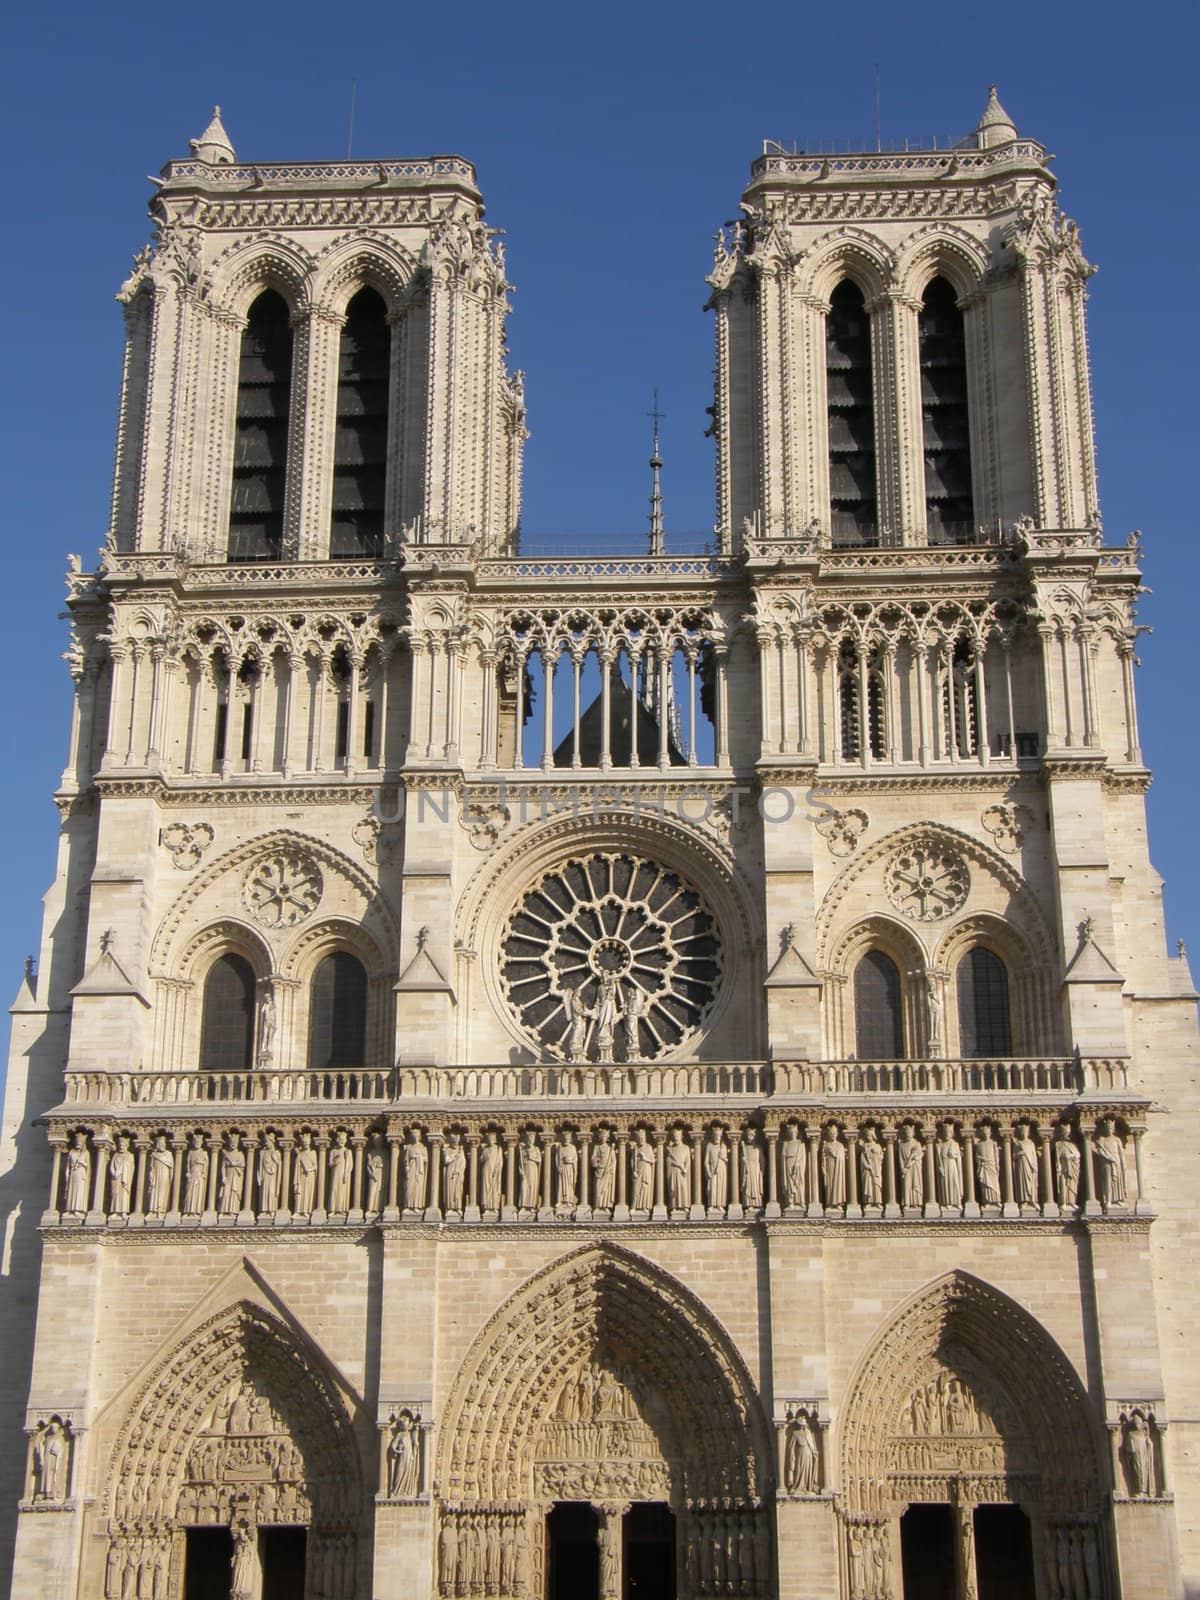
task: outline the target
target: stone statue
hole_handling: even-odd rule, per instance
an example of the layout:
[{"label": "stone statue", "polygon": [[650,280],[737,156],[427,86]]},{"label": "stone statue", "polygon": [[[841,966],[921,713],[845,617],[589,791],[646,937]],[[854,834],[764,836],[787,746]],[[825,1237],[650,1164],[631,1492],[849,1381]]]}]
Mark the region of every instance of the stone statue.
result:
[{"label": "stone statue", "polygon": [[838,1136],[838,1130],[834,1125],[825,1127],[820,1152],[820,1162],[824,1193],[824,1202],[827,1207],[843,1206],[846,1201],[846,1151]]},{"label": "stone statue", "polygon": [[720,1128],[714,1127],[710,1131],[704,1147],[704,1170],[708,1208],[724,1211],[728,1205],[728,1183],[729,1151]]},{"label": "stone statue", "polygon": [[366,1180],[366,1190],[364,1208],[367,1215],[378,1215],[383,1208],[385,1160],[381,1135],[377,1131],[371,1135],[365,1158]]},{"label": "stone statue", "polygon": [[785,1453],[785,1486],[790,1494],[815,1494],[820,1492],[820,1471],[818,1447],[811,1420],[806,1413],[800,1413],[793,1417],[788,1427]]},{"label": "stone statue", "polygon": [[799,1130],[793,1122],[785,1127],[781,1150],[782,1189],[785,1207],[801,1207],[805,1204],[806,1184],[806,1150],[804,1141],[800,1137]]},{"label": "stone statue", "polygon": [[231,1600],[252,1600],[257,1592],[257,1558],[255,1532],[248,1524],[242,1523],[233,1529],[234,1551],[232,1561],[232,1574],[230,1592]]},{"label": "stone statue", "polygon": [[650,1213],[653,1205],[654,1179],[656,1159],[654,1149],[649,1145],[645,1128],[637,1128],[631,1153],[632,1175],[632,1187],[631,1210]]},{"label": "stone statue", "polygon": [[258,1014],[258,1039],[257,1062],[260,1067],[269,1065],[273,1059],[273,1047],[277,1026],[276,1006],[272,993],[268,988],[261,998]]},{"label": "stone statue", "polygon": [[1029,1137],[1029,1124],[1022,1122],[1017,1124],[1012,1148],[1013,1158],[1013,1180],[1014,1198],[1019,1206],[1036,1206],[1038,1202],[1037,1150],[1033,1139]]},{"label": "stone statue", "polygon": [[390,1498],[413,1499],[420,1493],[420,1440],[418,1424],[410,1412],[405,1411],[393,1420],[392,1432],[387,1451],[388,1475],[388,1494]]},{"label": "stone statue", "polygon": [[185,1214],[198,1215],[204,1211],[207,1198],[207,1184],[210,1161],[208,1152],[204,1147],[203,1136],[195,1131],[191,1136],[185,1162],[185,1184],[182,1210]]},{"label": "stone statue", "polygon": [[293,1173],[293,1211],[296,1216],[310,1216],[315,1208],[317,1168],[318,1155],[312,1146],[312,1133],[306,1129],[300,1133],[298,1147],[296,1151]]},{"label": "stone statue", "polygon": [[568,1058],[573,1061],[580,1061],[585,1059],[589,1010],[585,1007],[579,988],[567,988],[562,996],[568,1024],[566,1050]]},{"label": "stone statue", "polygon": [[542,1161],[542,1152],[538,1145],[535,1131],[531,1129],[525,1131],[518,1150],[518,1171],[519,1175],[518,1208],[524,1210],[535,1210],[539,1208]]},{"label": "stone statue", "polygon": [[155,1137],[149,1156],[147,1214],[156,1217],[165,1215],[170,1206],[172,1180],[175,1163],[174,1154],[167,1147],[166,1135],[160,1134]]},{"label": "stone statue", "polygon": [[263,1144],[258,1154],[257,1167],[260,1212],[266,1214],[274,1213],[279,1209],[282,1160],[274,1132],[268,1130],[264,1135]]},{"label": "stone statue", "polygon": [[64,1210],[69,1213],[85,1213],[88,1209],[91,1166],[91,1159],[84,1132],[78,1131],[74,1133],[71,1147],[67,1150],[65,1160],[66,1173],[65,1182]]},{"label": "stone statue", "polygon": [[990,1124],[984,1124],[980,1131],[975,1150],[978,1196],[980,1205],[999,1205],[1001,1201],[999,1166],[999,1146],[993,1137]]},{"label": "stone statue", "polygon": [[606,1128],[601,1128],[597,1131],[591,1153],[592,1187],[592,1210],[611,1211],[615,1203],[616,1161],[616,1150],[611,1141],[610,1131]]},{"label": "stone statue", "polygon": [[1104,1206],[1120,1205],[1125,1203],[1127,1198],[1123,1143],[1115,1133],[1113,1119],[1106,1118],[1101,1121],[1099,1134],[1095,1141],[1098,1198]]},{"label": "stone statue", "polygon": [[1072,1137],[1070,1127],[1061,1123],[1056,1127],[1054,1144],[1055,1168],[1058,1178],[1059,1204],[1064,1210],[1077,1208],[1081,1163],[1080,1152]]},{"label": "stone statue", "polygon": [[600,989],[595,1006],[591,1012],[593,1019],[592,1041],[596,1060],[601,1063],[611,1063],[613,1059],[613,1046],[616,1026],[621,1012],[621,996],[617,980],[607,973],[600,981]]},{"label": "stone statue", "polygon": [[763,1169],[762,1148],[756,1127],[751,1126],[745,1130],[742,1146],[742,1202],[746,1211],[760,1210],[763,1205]]},{"label": "stone statue", "polygon": [[922,1145],[914,1138],[912,1124],[903,1124],[896,1147],[902,1208],[908,1209],[920,1208],[924,1201],[923,1152]]},{"label": "stone statue", "polygon": [[35,1501],[59,1501],[63,1496],[63,1488],[59,1485],[66,1442],[62,1425],[55,1419],[51,1419],[37,1434],[34,1444]]},{"label": "stone statue", "polygon": [[241,1209],[246,1161],[245,1155],[239,1146],[236,1132],[230,1131],[227,1136],[226,1143],[221,1151],[218,1208],[222,1215],[234,1215]]},{"label": "stone statue", "polygon": [[116,1148],[111,1159],[109,1171],[110,1185],[110,1210],[114,1215],[126,1216],[130,1212],[135,1163],[134,1157],[129,1148],[129,1137],[119,1134],[116,1139]]},{"label": "stone statue", "polygon": [[939,1201],[944,1207],[960,1207],[963,1203],[963,1178],[962,1155],[951,1124],[943,1123],[939,1128],[934,1148],[935,1167]]},{"label": "stone statue", "polygon": [[645,991],[636,982],[630,981],[624,993],[623,1022],[625,1060],[630,1061],[640,1060],[642,1053],[641,1049],[639,1023],[648,1010],[649,1001]]},{"label": "stone statue", "polygon": [[517,1535],[514,1520],[510,1515],[502,1518],[500,1533],[500,1576],[499,1589],[501,1594],[510,1595],[516,1593],[517,1568]]},{"label": "stone statue", "polygon": [[572,1209],[578,1205],[579,1152],[568,1130],[562,1130],[554,1150],[554,1160],[557,1182],[557,1203],[560,1208]]},{"label": "stone statue", "polygon": [[683,1141],[682,1130],[675,1126],[671,1131],[665,1154],[665,1182],[668,1208],[672,1211],[682,1211],[688,1208],[690,1201],[691,1150]]},{"label": "stone statue", "polygon": [[485,1132],[480,1158],[481,1211],[499,1213],[503,1200],[503,1177],[504,1153],[498,1142],[496,1130],[490,1129]]},{"label": "stone statue", "polygon": [[455,1515],[447,1512],[443,1517],[439,1533],[438,1553],[440,1592],[447,1597],[456,1593],[456,1578],[458,1559],[458,1533]]},{"label": "stone statue", "polygon": [[940,989],[937,979],[930,972],[926,977],[926,994],[928,1037],[927,1048],[929,1056],[936,1057],[941,1056],[941,1027],[942,1005]]},{"label": "stone statue", "polygon": [[1135,1410],[1125,1425],[1123,1451],[1129,1493],[1135,1497],[1152,1497],[1155,1491],[1154,1452],[1153,1440],[1146,1416],[1139,1410]]},{"label": "stone statue", "polygon": [[443,1211],[461,1213],[464,1209],[464,1195],[467,1159],[461,1143],[461,1135],[455,1131],[448,1133],[442,1153],[443,1189]]},{"label": "stone statue", "polygon": [[408,1128],[404,1150],[404,1210],[421,1210],[425,1208],[428,1191],[428,1152],[422,1141],[420,1130],[416,1128]]},{"label": "stone statue", "polygon": [[869,1125],[863,1132],[859,1145],[860,1195],[863,1206],[883,1206],[883,1147],[879,1142],[875,1128]]},{"label": "stone statue", "polygon": [[344,1215],[350,1211],[352,1179],[353,1156],[348,1144],[346,1131],[339,1129],[335,1134],[334,1143],[328,1154],[327,1180],[328,1184],[327,1210],[330,1215]]}]

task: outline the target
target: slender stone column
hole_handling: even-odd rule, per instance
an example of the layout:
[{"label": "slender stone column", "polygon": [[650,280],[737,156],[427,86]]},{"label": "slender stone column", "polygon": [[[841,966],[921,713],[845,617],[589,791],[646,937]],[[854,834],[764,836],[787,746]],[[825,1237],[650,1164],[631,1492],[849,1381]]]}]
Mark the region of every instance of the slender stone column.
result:
[{"label": "slender stone column", "polygon": [[936,1133],[935,1127],[927,1125],[920,1128],[920,1134],[924,1147],[923,1155],[925,1196],[924,1213],[925,1218],[938,1218],[941,1214],[941,1208],[937,1198],[936,1183],[934,1141]]},{"label": "slender stone column", "polygon": [[666,1219],[667,1213],[664,1198],[664,1148],[665,1136],[661,1130],[656,1130],[653,1135],[655,1153],[654,1204],[652,1215],[655,1220]]},{"label": "slender stone column", "polygon": [[628,1141],[625,1131],[619,1131],[617,1135],[617,1158],[615,1202],[613,1216],[613,1220],[629,1220],[629,1213],[627,1195],[628,1169]]},{"label": "slender stone column", "polygon": [[766,1181],[764,1218],[769,1219],[778,1218],[782,1214],[778,1196],[777,1169],[777,1158],[779,1130],[775,1128],[765,1128],[764,1132],[765,1136],[765,1151]]},{"label": "slender stone column", "polygon": [[143,1220],[144,1213],[145,1177],[149,1140],[144,1137],[135,1139],[136,1165],[133,1193],[131,1203],[131,1219]]},{"label": "slender stone column", "polygon": [[511,1131],[504,1131],[502,1135],[504,1150],[504,1202],[501,1215],[504,1220],[510,1220],[516,1217],[515,1190],[516,1156],[517,1134]]},{"label": "slender stone column", "polygon": [[478,1175],[480,1136],[479,1131],[469,1131],[466,1137],[468,1156],[467,1192],[465,1198],[464,1220],[473,1221],[480,1220]]},{"label": "slender stone column", "polygon": [[402,1156],[402,1139],[400,1133],[389,1129],[385,1135],[389,1149],[389,1164],[386,1207],[383,1220],[389,1221],[399,1220],[398,1194],[400,1167]]},{"label": "slender stone column", "polygon": [[857,1149],[858,1133],[857,1128],[847,1127],[845,1133],[847,1152],[847,1202],[846,1215],[850,1217],[862,1217],[862,1207],[859,1200],[858,1179],[858,1153]]},{"label": "slender stone column", "polygon": [[895,1128],[883,1128],[880,1135],[885,1148],[884,1177],[884,1216],[890,1218],[899,1217],[901,1213],[897,1198],[896,1165],[895,1152],[896,1132]]},{"label": "slender stone column", "polygon": [[975,1178],[975,1134],[973,1128],[964,1128],[963,1138],[964,1142],[964,1217],[978,1217],[981,1213],[976,1199]]},{"label": "slender stone column", "polygon": [[823,1217],[819,1163],[819,1132],[811,1128],[806,1131],[807,1149],[807,1189],[808,1201],[807,1212],[810,1217]]}]

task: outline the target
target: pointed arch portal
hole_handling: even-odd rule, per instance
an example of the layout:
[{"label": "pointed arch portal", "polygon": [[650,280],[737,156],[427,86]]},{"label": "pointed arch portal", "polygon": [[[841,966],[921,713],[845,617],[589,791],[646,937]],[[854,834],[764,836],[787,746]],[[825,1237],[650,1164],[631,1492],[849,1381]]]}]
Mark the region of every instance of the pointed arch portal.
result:
[{"label": "pointed arch portal", "polygon": [[[588,1519],[554,1512],[563,1505],[590,1505],[596,1512],[597,1595],[618,1600],[623,1555],[633,1547],[633,1530],[653,1523],[660,1546],[670,1515],[674,1517],[674,1564],[681,1591],[698,1595],[765,1592],[771,1572],[771,1530],[764,1504],[771,1495],[771,1444],[752,1379],[735,1346],[705,1307],[670,1275],[626,1251],[591,1246],[545,1269],[513,1294],[481,1331],[463,1363],[441,1430],[434,1488],[438,1507],[438,1576],[441,1595],[545,1593],[555,1523],[586,1531]],[[576,1551],[574,1571],[592,1570]],[[499,1581],[493,1590],[487,1576],[494,1565]]]}]

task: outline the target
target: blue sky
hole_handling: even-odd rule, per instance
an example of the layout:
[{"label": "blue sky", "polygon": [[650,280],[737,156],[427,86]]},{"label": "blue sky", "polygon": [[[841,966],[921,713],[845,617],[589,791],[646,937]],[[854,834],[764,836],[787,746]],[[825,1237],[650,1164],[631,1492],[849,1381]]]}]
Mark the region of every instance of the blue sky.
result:
[{"label": "blue sky", "polygon": [[1144,750],[1157,775],[1150,799],[1152,855],[1168,881],[1168,930],[1200,950],[1200,858],[1192,832],[1196,767],[1194,617],[1200,562],[1184,489],[1194,458],[1196,333],[1194,180],[1196,11],[1181,6],[1008,8],[776,7],[614,3],[592,8],[462,0],[452,8],[217,2],[199,8],[60,6],[8,16],[1,104],[7,125],[6,374],[2,397],[9,694],[3,708],[4,919],[0,923],[0,994],[15,991],[24,953],[37,947],[41,896],[53,874],[56,814],[49,798],[65,757],[69,681],[62,661],[61,576],[69,550],[91,565],[107,519],[122,318],[111,297],[148,232],[145,175],[185,150],[217,101],[240,157],[255,160],[344,156],[351,85],[356,81],[355,156],[458,152],[476,162],[491,224],[504,228],[514,295],[511,359],[526,370],[531,424],[523,520],[531,536],[615,533],[645,526],[647,413],[655,384],[661,392],[667,529],[703,530],[712,524],[712,447],[702,436],[711,395],[711,326],[701,311],[714,227],[731,216],[762,138],[857,147],[873,141],[877,63],[883,141],[957,136],[974,126],[991,80],[1020,129],[1055,151],[1063,201],[1100,271],[1091,283],[1090,324],[1104,521],[1109,540],[1145,530],[1147,595],[1139,688]]}]

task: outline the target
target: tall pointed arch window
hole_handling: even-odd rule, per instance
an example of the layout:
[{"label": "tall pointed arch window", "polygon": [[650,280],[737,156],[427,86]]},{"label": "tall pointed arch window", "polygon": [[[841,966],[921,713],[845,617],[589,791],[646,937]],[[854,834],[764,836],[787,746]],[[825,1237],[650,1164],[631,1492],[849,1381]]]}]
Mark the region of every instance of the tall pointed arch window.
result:
[{"label": "tall pointed arch window", "polygon": [[338,951],[324,958],[314,973],[310,995],[308,1066],[315,1069],[361,1066],[365,1064],[367,991],[367,975],[361,962],[349,952]]},{"label": "tall pointed arch window", "polygon": [[926,524],[930,545],[968,544],[975,540],[967,390],[966,351],[963,316],[954,290],[944,277],[933,278],[924,293],[918,320],[918,338],[923,421]]},{"label": "tall pointed arch window", "polygon": [[848,279],[839,283],[832,293],[826,323],[826,385],[832,544],[836,546],[861,546],[878,544],[874,416],[873,412],[870,325],[862,291]]},{"label": "tall pointed arch window", "polygon": [[282,552],[293,347],[289,308],[279,293],[268,289],[252,303],[242,335],[238,379],[233,478],[228,540],[228,561],[243,562],[278,559]]},{"label": "tall pointed arch window", "polygon": [[856,1055],[861,1061],[899,1059],[903,1054],[903,1044],[900,973],[895,963],[885,952],[876,949],[866,952],[854,971],[854,1004]]},{"label": "tall pointed arch window", "polygon": [[391,333],[383,300],[374,290],[365,287],[351,299],[340,338],[330,554],[335,556],[380,555],[383,544]]},{"label": "tall pointed arch window", "polygon": [[960,1050],[963,1057],[1008,1057],[1012,1051],[1012,1040],[1008,975],[1003,962],[992,950],[976,945],[959,962],[956,975]]},{"label": "tall pointed arch window", "polygon": [[227,953],[218,958],[208,972],[204,986],[199,1066],[204,1070],[243,1071],[253,1066],[256,978],[250,963],[237,953]]}]

